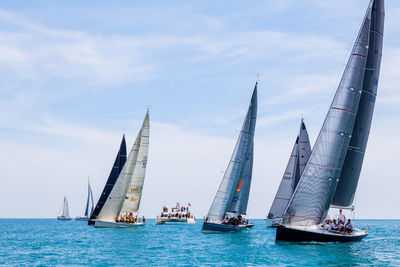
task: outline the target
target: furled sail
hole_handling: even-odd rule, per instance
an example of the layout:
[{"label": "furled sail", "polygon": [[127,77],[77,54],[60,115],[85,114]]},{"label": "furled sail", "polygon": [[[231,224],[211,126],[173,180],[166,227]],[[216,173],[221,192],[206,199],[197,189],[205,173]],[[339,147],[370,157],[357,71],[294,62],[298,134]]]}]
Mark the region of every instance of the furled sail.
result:
[{"label": "furled sail", "polygon": [[297,137],[294,145],[286,168],[277,192],[267,217],[269,219],[273,219],[282,218],[289,202],[291,198],[301,176],[304,170],[305,165],[309,158],[311,153],[311,149],[308,134],[304,123],[302,119],[299,133]]},{"label": "furled sail", "polygon": [[372,6],[372,1],[368,9],[345,70],[331,105],[308,162],[286,210],[282,223],[286,225],[295,225],[304,226],[317,224],[324,220],[329,209],[340,175],[353,129],[361,95],[367,58],[370,30],[370,26]]},{"label": "furled sail", "polygon": [[88,222],[89,225],[93,225],[94,221],[92,220],[97,219],[97,218],[104,205],[104,204],[108,198],[111,191],[125,163],[126,159],[127,152],[126,151],[126,147],[125,136],[123,135],[119,150],[108,178],[106,184],[100,197],[95,207],[95,208],[91,214],[90,219]]},{"label": "furled sail", "polygon": [[126,194],[124,203],[122,207],[122,212],[138,212],[141,200],[147,164],[148,151],[149,145],[149,115],[147,112],[140,134],[139,149],[138,151],[133,174]]},{"label": "furled sail", "polygon": [[383,42],[384,22],[384,0],[375,0],[372,8],[369,48],[364,77],[362,92],[357,114],[350,142],[339,180],[332,203],[333,205],[343,207],[352,206],[356,190],[361,170],[371,125],[377,91],[381,63]]},{"label": "furled sail", "polygon": [[[104,221],[115,221],[116,217],[120,214],[124,203],[128,194],[127,194],[133,179],[135,173],[135,169],[138,165],[137,161],[142,150],[140,149],[141,143],[148,147],[149,129],[149,113],[147,112],[145,119],[143,123],[142,127],[137,136],[134,144],[132,148],[121,172],[117,179],[115,184],[111,191],[109,196],[104,205],[98,216],[98,219]],[[147,153],[142,153],[141,157],[143,165],[143,159],[145,155],[147,159]],[[140,202],[139,198],[136,202],[137,202],[137,208]],[[146,141],[142,142],[143,137]],[[143,187],[143,182],[141,186]],[[141,189],[139,193],[141,194]]]},{"label": "furled sail", "polygon": [[226,171],[209,211],[207,218],[212,221],[221,221],[227,212],[238,214],[246,214],[248,200],[252,175],[254,138],[257,110],[257,83],[256,83],[246,117],[244,122],[235,147]]},{"label": "furled sail", "polygon": [[58,217],[62,217],[67,218],[69,217],[69,209],[68,202],[66,196],[65,196],[61,207],[59,213],[58,212]]}]

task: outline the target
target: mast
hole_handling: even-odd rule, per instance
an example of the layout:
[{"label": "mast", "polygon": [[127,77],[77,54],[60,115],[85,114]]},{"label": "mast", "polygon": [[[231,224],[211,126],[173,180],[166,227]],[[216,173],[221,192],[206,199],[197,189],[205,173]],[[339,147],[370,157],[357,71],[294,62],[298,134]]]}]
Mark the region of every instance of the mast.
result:
[{"label": "mast", "polygon": [[282,223],[286,225],[293,225],[304,226],[317,224],[324,220],[329,209],[340,175],[353,129],[361,95],[367,58],[370,30],[370,26],[372,6],[372,1],[364,19],[351,54],[340,83],[314,147],[309,160],[286,210]]},{"label": "mast", "polygon": [[372,8],[369,48],[364,77],[362,92],[354,127],[343,167],[332,203],[334,205],[340,207],[347,207],[353,204],[355,194],[361,170],[369,135],[377,92],[382,54],[384,26],[384,0],[374,0]]},{"label": "mast", "polygon": [[311,149],[308,134],[304,123],[302,118],[299,132],[294,145],[286,168],[277,192],[269,212],[267,218],[270,219],[282,218],[295,189],[302,174],[304,169],[304,167],[308,160],[311,153]]},{"label": "mast", "polygon": [[[114,186],[111,191],[109,196],[104,205],[98,216],[98,219],[104,221],[115,221],[116,218],[120,213],[127,196],[128,190],[133,178],[137,164],[138,157],[140,152],[141,152],[140,147],[145,141],[141,142],[142,138],[147,139],[147,144],[148,146],[149,128],[149,116],[148,111],[145,118],[142,127],[137,136],[134,144],[130,152],[127,160]],[[136,201],[139,205],[140,201]]]},{"label": "mast", "polygon": [[222,221],[227,211],[236,214],[246,214],[247,205],[249,194],[252,175],[254,137],[257,111],[257,86],[258,82],[256,82],[249,107],[240,133],[235,147],[224,176],[211,206],[207,216],[210,220],[217,221]]},{"label": "mast", "polygon": [[125,135],[123,135],[119,150],[108,178],[106,184],[100,197],[92,213],[91,214],[89,222],[88,220],[88,225],[93,225],[94,221],[92,220],[97,219],[97,218],[106,201],[107,200],[112,189],[125,163],[127,154],[126,149]]}]

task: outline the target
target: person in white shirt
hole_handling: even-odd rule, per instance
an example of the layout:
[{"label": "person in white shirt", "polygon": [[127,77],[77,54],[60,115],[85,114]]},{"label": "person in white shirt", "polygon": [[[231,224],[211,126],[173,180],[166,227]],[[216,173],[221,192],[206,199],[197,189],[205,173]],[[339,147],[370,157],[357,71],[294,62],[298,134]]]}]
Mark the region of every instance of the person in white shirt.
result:
[{"label": "person in white shirt", "polygon": [[338,230],[338,227],[336,223],[336,222],[335,218],[329,225],[328,230],[330,231],[334,231]]},{"label": "person in white shirt", "polygon": [[348,219],[348,221],[345,226],[346,231],[345,229],[345,231],[348,233],[352,233],[353,231],[353,226],[350,219]]},{"label": "person in white shirt", "polygon": [[346,217],[345,216],[342,212],[342,209],[339,210],[338,220],[338,224],[342,224],[344,225],[346,221]]}]

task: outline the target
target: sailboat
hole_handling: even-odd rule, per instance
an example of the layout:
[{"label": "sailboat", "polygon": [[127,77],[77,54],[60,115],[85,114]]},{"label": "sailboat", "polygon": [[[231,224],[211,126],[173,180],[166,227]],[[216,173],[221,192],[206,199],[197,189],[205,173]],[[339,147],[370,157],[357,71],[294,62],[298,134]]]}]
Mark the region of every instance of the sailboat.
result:
[{"label": "sailboat", "polygon": [[145,217],[141,221],[138,215],[141,200],[147,164],[149,141],[149,110],[147,112],[141,128],[137,136],[133,146],[125,163],[108,196],[99,212],[97,217],[94,221],[94,227],[120,228],[127,228],[145,225]]},{"label": "sailboat", "polygon": [[[93,213],[94,208],[94,204],[92,191],[90,186],[89,179],[88,182],[88,193],[86,206],[84,216],[79,216],[75,217],[75,220],[84,221],[88,221],[89,219],[89,215]],[[89,208],[91,209],[89,214]]]},{"label": "sailboat", "polygon": [[68,202],[66,196],[65,196],[63,200],[63,202],[57,217],[58,220],[71,220],[71,218],[69,216],[69,209]]},{"label": "sailboat", "polygon": [[363,240],[369,232],[355,228],[351,233],[333,232],[327,229],[324,223],[330,208],[345,208],[352,205],[359,178],[369,133],[377,90],[382,52],[384,20],[384,0],[371,0],[342,78],[308,162],[276,232],[276,241],[310,241],[333,242],[347,242]]},{"label": "sailboat", "polygon": [[248,110],[234,150],[224,176],[202,227],[202,232],[219,232],[240,231],[240,230],[253,227],[254,226],[241,216],[246,214],[252,176],[254,141],[254,137],[257,112],[257,84],[256,82]]},{"label": "sailboat", "polygon": [[286,168],[279,187],[267,217],[267,226],[274,227],[278,226],[280,219],[282,219],[283,215],[296,187],[297,187],[298,183],[310,156],[311,152],[311,148],[308,133],[303,118],[301,121],[299,133],[297,137],[293,148]]},{"label": "sailboat", "polygon": [[90,218],[88,222],[88,225],[94,225],[95,220],[98,216],[104,205],[104,204],[108,198],[111,191],[114,186],[117,179],[126,161],[127,154],[125,136],[123,135],[119,149],[109,176],[107,180],[102,193],[93,211],[90,216]]}]

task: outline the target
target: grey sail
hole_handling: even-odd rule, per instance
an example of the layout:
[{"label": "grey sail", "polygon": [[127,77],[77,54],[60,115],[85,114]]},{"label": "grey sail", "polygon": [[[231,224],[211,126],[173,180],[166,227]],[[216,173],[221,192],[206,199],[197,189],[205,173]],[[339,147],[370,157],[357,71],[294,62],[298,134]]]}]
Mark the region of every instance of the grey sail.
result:
[{"label": "grey sail", "polygon": [[370,30],[371,13],[372,5],[370,4],[355,43],[341,80],[320,132],[317,139],[309,160],[286,210],[282,223],[285,225],[303,226],[319,224],[326,216],[330,206],[339,178],[350,141],[361,96],[367,58]]},{"label": "grey sail", "polygon": [[[88,183],[88,193],[86,206],[84,215],[86,218],[89,214],[89,210],[90,200],[91,190],[89,182]],[[93,201],[91,202],[93,203]],[[92,205],[93,208],[93,204]]]},{"label": "grey sail", "polygon": [[332,204],[341,207],[347,207],[353,204],[355,194],[360,174],[364,156],[368,140],[377,92],[382,54],[384,23],[384,0],[375,0],[373,4],[371,19],[371,23],[368,56],[365,71],[361,97],[351,139],[341,173]]},{"label": "grey sail", "polygon": [[299,134],[299,143],[298,150],[297,165],[295,178],[293,187],[296,188],[301,177],[304,171],[306,165],[310,157],[311,153],[311,148],[308,133],[304,122],[302,118]]},{"label": "grey sail", "polygon": [[289,202],[304,170],[305,165],[309,158],[311,153],[311,149],[308,134],[304,123],[302,119],[299,133],[297,137],[294,145],[286,168],[277,192],[267,217],[269,219],[273,219],[282,218]]},{"label": "grey sail", "polygon": [[246,214],[247,204],[249,194],[251,181],[253,160],[253,144],[257,111],[257,83],[256,83],[248,110],[240,133],[235,147],[229,163],[219,188],[210,208],[207,218],[212,221],[221,221],[225,216],[226,212],[231,212],[237,214]]}]

